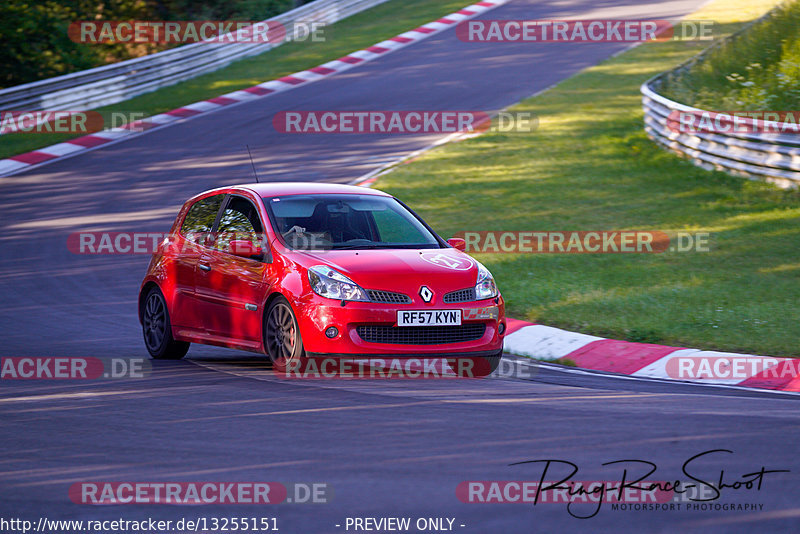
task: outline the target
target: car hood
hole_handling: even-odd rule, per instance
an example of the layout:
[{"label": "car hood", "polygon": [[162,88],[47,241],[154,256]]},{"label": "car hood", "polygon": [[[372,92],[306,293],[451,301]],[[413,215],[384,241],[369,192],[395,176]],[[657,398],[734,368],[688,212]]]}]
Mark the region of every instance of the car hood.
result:
[{"label": "car hood", "polygon": [[435,292],[445,292],[473,287],[477,281],[477,262],[466,254],[451,248],[444,249],[395,249],[341,250],[312,253],[295,251],[296,258],[306,269],[314,265],[327,265],[347,276],[363,288],[396,291],[415,296],[422,285],[426,285]]}]

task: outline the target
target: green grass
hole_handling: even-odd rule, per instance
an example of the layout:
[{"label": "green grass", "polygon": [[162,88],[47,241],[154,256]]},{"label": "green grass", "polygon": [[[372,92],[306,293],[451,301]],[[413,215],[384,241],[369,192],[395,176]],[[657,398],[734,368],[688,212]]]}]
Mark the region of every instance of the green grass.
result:
[{"label": "green grass", "polygon": [[667,75],[659,91],[666,96],[682,103],[705,109],[736,110],[796,110],[800,104],[800,0],[792,0],[776,8],[767,16],[687,67]]},{"label": "green grass", "polygon": [[[511,111],[532,111],[540,117],[539,129],[530,133],[501,134],[493,133],[440,147],[382,177],[376,187],[394,194],[417,210],[445,237],[468,230],[554,231],[559,230],[614,230],[711,231],[711,252],[669,252],[658,254],[480,254],[475,256],[492,270],[505,297],[509,316],[606,337],[760,354],[796,356],[800,328],[800,193],[704,170],[656,147],[643,133],[640,84],[657,73],[665,71],[699,51],[702,44],[667,42],[643,45],[581,73],[540,96],[523,101]],[[741,26],[724,20],[723,30],[730,33]]]},{"label": "green grass", "polygon": [[[325,42],[290,42],[263,54],[236,62],[223,69],[110,106],[97,109],[101,112],[141,112],[149,116],[167,111],[195,102],[214,97],[319,65],[399,34],[458,10],[470,3],[465,0],[393,0],[343,20],[325,28]],[[0,159],[68,140],[78,136],[69,134],[12,134],[0,136]]]}]

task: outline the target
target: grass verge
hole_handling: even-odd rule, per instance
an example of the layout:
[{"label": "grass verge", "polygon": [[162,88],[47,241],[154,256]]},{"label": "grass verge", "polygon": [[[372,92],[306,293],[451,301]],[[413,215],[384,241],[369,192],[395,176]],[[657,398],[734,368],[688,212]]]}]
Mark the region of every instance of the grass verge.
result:
[{"label": "grass verge", "polygon": [[[440,147],[382,177],[376,186],[412,205],[445,237],[466,230],[554,231],[559,230],[644,230],[712,232],[710,252],[667,252],[659,254],[482,254],[475,256],[492,270],[506,299],[509,316],[610,338],[773,355],[796,356],[800,329],[800,193],[697,168],[654,145],[643,132],[640,83],[699,52],[703,43],[666,42],[642,45],[568,79],[546,93],[519,103],[512,111],[531,111],[540,117],[539,129],[531,133],[489,134]],[[689,18],[719,21],[724,32],[731,32],[775,4],[769,1],[728,0],[715,2]]]},{"label": "grass verge", "polygon": [[[248,87],[316,66],[409,30],[460,9],[469,4],[468,0],[448,0],[433,2],[426,0],[392,0],[346,19],[325,28],[325,42],[290,42],[260,55],[238,61],[220,70],[113,105],[99,108],[100,112],[142,112],[146,117]],[[0,159],[30,151],[79,136],[68,134],[11,134],[0,136]]]}]

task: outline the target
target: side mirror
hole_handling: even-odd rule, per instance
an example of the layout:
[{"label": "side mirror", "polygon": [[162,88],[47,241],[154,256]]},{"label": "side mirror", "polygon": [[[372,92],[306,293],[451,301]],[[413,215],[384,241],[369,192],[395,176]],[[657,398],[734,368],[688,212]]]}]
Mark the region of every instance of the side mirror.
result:
[{"label": "side mirror", "polygon": [[464,239],[460,238],[454,238],[447,239],[447,243],[456,249],[462,252],[466,250],[466,243]]},{"label": "side mirror", "polygon": [[231,240],[228,246],[229,252],[237,256],[252,259],[263,256],[263,249],[259,246],[253,245],[251,241],[245,240]]}]

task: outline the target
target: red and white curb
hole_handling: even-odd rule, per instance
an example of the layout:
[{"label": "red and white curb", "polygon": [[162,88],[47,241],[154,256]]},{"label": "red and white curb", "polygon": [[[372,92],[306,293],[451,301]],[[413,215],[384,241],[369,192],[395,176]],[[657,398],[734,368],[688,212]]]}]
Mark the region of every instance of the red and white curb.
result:
[{"label": "red and white curb", "polygon": [[571,360],[580,368],[616,373],[638,377],[666,379],[698,383],[755,388],[793,392],[800,392],[800,359],[767,357],[755,355],[701,350],[607,339],[513,319],[508,319],[508,332],[505,338],[504,351],[513,354],[547,360]]},{"label": "red and white curb", "polygon": [[174,123],[221,110],[242,103],[292,89],[350,69],[420,41],[510,1],[508,0],[483,0],[437,20],[316,67],[207,100],[198,102],[128,124],[123,127],[95,133],[8,158],[0,161],[0,177],[8,176],[61,159],[69,157],[113,143],[119,142]]}]

